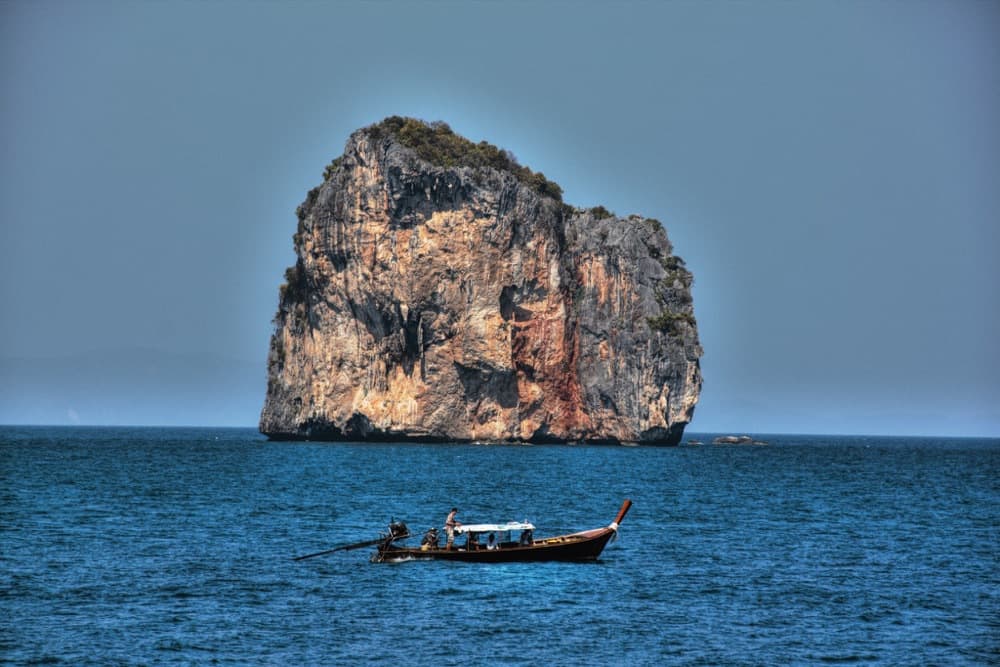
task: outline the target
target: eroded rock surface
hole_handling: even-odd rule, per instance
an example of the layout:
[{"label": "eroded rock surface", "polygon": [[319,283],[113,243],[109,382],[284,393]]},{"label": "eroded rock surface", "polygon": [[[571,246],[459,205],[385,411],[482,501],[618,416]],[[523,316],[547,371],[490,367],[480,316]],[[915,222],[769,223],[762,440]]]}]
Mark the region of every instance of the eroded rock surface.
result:
[{"label": "eroded rock surface", "polygon": [[[268,359],[268,387],[259,430],[275,439],[407,439],[497,441],[577,441],[678,443],[696,405],[701,385],[699,343],[690,294],[691,277],[657,221],[636,216],[617,218],[600,209],[580,210],[561,203],[558,187],[531,171],[461,165],[462,159],[430,153],[405,133],[417,121],[396,119],[357,131],[300,208],[295,244],[298,262],[286,273]],[[420,126],[458,146],[474,146],[441,125]]]}]

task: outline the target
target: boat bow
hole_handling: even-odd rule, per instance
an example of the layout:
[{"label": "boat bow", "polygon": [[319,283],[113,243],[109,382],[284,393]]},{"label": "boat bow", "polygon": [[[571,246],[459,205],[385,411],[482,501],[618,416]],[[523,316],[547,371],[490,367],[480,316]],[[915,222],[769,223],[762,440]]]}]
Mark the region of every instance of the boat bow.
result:
[{"label": "boat bow", "polygon": [[620,509],[615,519],[608,527],[612,530],[617,532],[618,528],[631,506],[632,502],[630,499],[626,499]]}]

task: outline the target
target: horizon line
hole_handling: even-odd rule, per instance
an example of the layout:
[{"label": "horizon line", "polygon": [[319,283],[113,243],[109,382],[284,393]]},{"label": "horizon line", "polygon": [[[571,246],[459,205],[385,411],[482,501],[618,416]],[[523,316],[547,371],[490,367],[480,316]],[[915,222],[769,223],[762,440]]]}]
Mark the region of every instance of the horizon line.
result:
[{"label": "horizon line", "polygon": [[[684,438],[694,435],[747,435],[793,437],[818,437],[829,436],[844,437],[895,438],[943,438],[966,439],[993,439],[1000,440],[1000,435],[970,435],[895,433],[792,432],[770,431],[751,431],[685,430]],[[107,428],[138,429],[142,428],[157,429],[230,429],[253,430],[260,434],[257,425],[228,425],[224,424],[208,425],[125,424],[98,424],[82,423],[78,424],[8,423],[0,423],[0,428]],[[407,442],[404,438],[399,442]]]}]

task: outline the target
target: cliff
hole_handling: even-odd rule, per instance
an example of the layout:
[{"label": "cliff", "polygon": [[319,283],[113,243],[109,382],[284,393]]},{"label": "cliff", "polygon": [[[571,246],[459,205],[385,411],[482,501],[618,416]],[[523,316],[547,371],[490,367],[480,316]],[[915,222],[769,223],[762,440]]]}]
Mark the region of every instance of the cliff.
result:
[{"label": "cliff", "polygon": [[602,208],[580,209],[563,204],[559,187],[486,142],[472,144],[443,125],[394,117],[350,135],[343,154],[327,167],[322,185],[310,191],[297,212],[296,264],[286,272],[268,358],[268,387],[259,430],[273,439],[394,439],[559,442],[652,442],[676,445],[692,416],[701,385],[699,344],[690,291],[692,278],[658,221],[637,216],[615,217]]}]

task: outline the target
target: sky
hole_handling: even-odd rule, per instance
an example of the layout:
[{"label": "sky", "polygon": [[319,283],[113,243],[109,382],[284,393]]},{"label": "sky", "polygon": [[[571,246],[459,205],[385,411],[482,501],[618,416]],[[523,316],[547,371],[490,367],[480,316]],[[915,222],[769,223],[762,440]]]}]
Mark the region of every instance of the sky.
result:
[{"label": "sky", "polygon": [[569,3],[61,2],[0,2],[0,423],[200,425],[256,425],[265,394],[267,349],[284,269],[294,262],[295,209],[354,130],[394,114],[448,122],[461,135],[499,145],[562,186],[566,202],[659,218],[695,277],[694,304],[703,348],[704,389],[690,431],[999,436],[1000,415],[1000,3],[970,1]]}]

